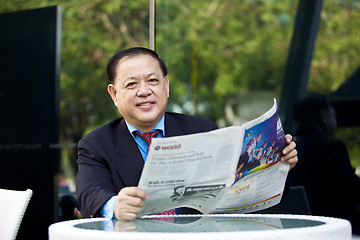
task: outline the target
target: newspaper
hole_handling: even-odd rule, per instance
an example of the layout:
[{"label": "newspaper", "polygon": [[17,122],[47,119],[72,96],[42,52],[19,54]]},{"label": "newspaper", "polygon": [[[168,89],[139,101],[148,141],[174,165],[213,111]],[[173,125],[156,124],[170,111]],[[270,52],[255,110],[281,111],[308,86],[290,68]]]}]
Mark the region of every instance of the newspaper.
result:
[{"label": "newspaper", "polygon": [[248,213],[264,209],[275,205],[280,202],[282,196],[287,175],[289,169],[289,165],[280,161],[281,153],[286,144],[284,133],[278,113],[276,101],[274,98],[274,104],[272,108],[261,116],[240,126],[232,126],[208,132],[174,137],[153,139],[138,186],[147,192],[149,196],[138,217],[180,207],[187,207],[196,209],[204,214],[217,213]]}]

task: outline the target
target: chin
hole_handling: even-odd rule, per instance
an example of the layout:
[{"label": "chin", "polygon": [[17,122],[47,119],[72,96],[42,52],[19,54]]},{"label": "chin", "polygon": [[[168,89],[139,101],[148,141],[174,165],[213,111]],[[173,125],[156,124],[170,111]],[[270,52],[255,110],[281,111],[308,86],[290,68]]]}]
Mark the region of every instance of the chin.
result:
[{"label": "chin", "polygon": [[160,120],[162,116],[160,118],[159,115],[154,116],[149,114],[144,114],[143,116],[138,118],[139,122],[143,122],[142,123],[147,125],[152,124],[155,122],[160,121]]}]

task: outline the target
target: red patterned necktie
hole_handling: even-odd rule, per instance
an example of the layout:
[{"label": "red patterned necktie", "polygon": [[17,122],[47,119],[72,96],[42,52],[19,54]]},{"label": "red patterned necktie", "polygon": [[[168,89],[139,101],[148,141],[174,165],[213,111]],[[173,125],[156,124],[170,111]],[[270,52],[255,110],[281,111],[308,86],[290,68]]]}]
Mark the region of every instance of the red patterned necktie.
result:
[{"label": "red patterned necktie", "polygon": [[140,136],[148,145],[147,152],[149,151],[150,145],[153,138],[156,138],[161,131],[162,130],[156,130],[154,131],[143,133],[138,132],[140,131],[134,131],[133,134],[135,136]]},{"label": "red patterned necktie", "polygon": [[[156,213],[153,215],[177,215],[176,210],[177,209],[171,209],[169,210],[164,211],[162,212]],[[174,219],[168,218],[168,221],[172,221]]]},{"label": "red patterned necktie", "polygon": [[[147,152],[148,152],[153,138],[156,138],[161,131],[162,130],[155,130],[155,131],[143,133],[141,133],[138,131],[134,131],[133,134],[135,136],[140,136],[148,145]],[[154,214],[155,215],[176,215],[176,209],[171,209],[166,211]],[[174,220],[170,218],[166,218],[168,222],[169,221],[173,221]]]}]

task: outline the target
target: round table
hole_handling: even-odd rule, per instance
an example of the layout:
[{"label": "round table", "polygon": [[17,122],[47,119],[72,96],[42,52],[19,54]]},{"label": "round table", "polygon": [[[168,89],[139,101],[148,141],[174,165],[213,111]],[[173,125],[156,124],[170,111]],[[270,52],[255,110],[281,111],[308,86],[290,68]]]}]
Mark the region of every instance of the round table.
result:
[{"label": "round table", "polygon": [[273,240],[288,240],[292,239],[307,240],[317,239],[336,240],[349,240],[352,238],[351,233],[351,225],[347,220],[325,217],[297,215],[251,214],[219,214],[214,215],[187,215],[167,216],[149,216],[131,221],[120,221],[112,219],[100,218],[82,219],[56,223],[52,224],[49,228],[49,240],[82,239],[86,240],[109,239],[124,239],[131,240],[135,239],[148,240],[152,239],[161,240],[176,240],[197,239],[212,240],[237,239],[256,240],[260,239]]}]

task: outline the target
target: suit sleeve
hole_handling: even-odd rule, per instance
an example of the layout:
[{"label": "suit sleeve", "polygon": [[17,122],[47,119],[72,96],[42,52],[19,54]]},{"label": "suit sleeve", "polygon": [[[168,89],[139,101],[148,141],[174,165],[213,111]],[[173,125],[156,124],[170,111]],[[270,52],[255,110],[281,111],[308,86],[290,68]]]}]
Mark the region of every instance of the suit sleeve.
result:
[{"label": "suit sleeve", "polygon": [[95,148],[91,144],[84,140],[80,140],[78,144],[78,172],[76,178],[76,189],[78,201],[78,207],[83,217],[100,217],[100,210],[103,204],[113,196],[117,195],[112,183],[111,175],[109,171],[109,167],[106,161],[100,157]]}]

